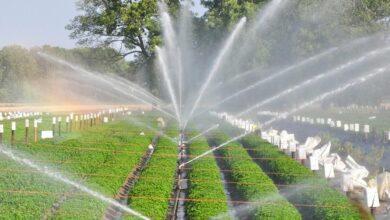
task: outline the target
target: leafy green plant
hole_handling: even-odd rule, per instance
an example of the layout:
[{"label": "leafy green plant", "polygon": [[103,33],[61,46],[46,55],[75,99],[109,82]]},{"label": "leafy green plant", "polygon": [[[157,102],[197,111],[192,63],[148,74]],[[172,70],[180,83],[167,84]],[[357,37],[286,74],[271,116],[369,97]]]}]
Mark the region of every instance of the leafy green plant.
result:
[{"label": "leafy green plant", "polygon": [[[190,170],[188,171],[189,181],[190,181],[188,195],[189,201],[185,203],[187,215],[190,219],[207,219],[211,217],[217,216],[222,213],[226,213],[228,209],[226,197],[221,180],[221,175],[217,164],[214,158],[206,157],[197,161],[196,161],[190,165]],[[191,143],[189,153],[193,157],[203,153],[209,149],[208,144],[205,138],[199,138],[198,140]],[[211,203],[203,202],[198,202],[195,200],[201,200],[206,199],[218,200],[222,202]],[[207,181],[200,181],[206,179]]]},{"label": "leafy green plant", "polygon": [[[233,142],[227,147],[220,148],[217,152],[223,161],[227,169],[231,170],[229,177],[235,182],[234,186],[242,199],[248,201],[255,202],[248,208],[248,212],[252,219],[302,219],[297,209],[280,195],[277,188],[272,181],[262,170],[259,166],[255,164],[242,146],[238,142]],[[210,139],[210,145],[217,145],[222,143],[229,139],[228,136],[222,133],[214,133]]]},{"label": "leafy green plant", "polygon": [[275,181],[281,184],[296,184],[301,186],[291,189],[291,195],[286,199],[295,204],[301,204],[303,205],[298,207],[304,219],[361,219],[361,216],[357,207],[350,203],[350,201],[342,194],[329,186],[325,180],[320,177],[315,175],[307,168],[281,152],[274,146],[266,142],[256,135],[250,135],[241,139],[241,143],[246,147],[248,151],[253,157],[262,158],[273,158],[268,160],[259,160],[258,163],[265,171],[269,172],[270,177]]}]

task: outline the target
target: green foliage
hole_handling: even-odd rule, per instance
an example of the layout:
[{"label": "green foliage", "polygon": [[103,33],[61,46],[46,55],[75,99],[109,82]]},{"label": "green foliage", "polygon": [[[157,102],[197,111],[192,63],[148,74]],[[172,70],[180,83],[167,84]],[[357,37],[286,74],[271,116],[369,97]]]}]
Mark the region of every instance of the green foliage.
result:
[{"label": "green foliage", "polygon": [[41,73],[42,69],[38,64],[36,59],[32,56],[28,50],[23,48],[19,46],[9,46],[1,49],[0,52],[0,100],[7,101],[18,101],[18,99],[27,98],[30,96],[20,88],[24,88],[24,83],[28,81],[36,78],[41,77]]},{"label": "green foliage", "polygon": [[[127,49],[122,55],[125,56],[132,54],[142,60],[147,59],[151,57],[155,46],[161,42],[159,25],[157,19],[157,0],[124,1],[116,0],[111,1],[93,0],[83,0],[79,2],[79,9],[85,13],[75,17],[72,22],[67,28],[72,31],[71,37],[79,40],[80,44],[101,44],[110,46],[115,43],[119,43]],[[167,5],[175,12],[179,6],[179,1],[175,0],[170,0]]]},{"label": "green foliage", "polygon": [[275,174],[270,174],[270,177],[276,182],[280,184],[298,184],[302,187],[297,187],[288,198],[291,203],[298,204],[312,204],[312,207],[301,206],[299,209],[304,219],[361,219],[361,216],[357,207],[351,204],[347,197],[344,196],[339,192],[331,188],[324,179],[311,173],[311,171],[294,160],[281,152],[274,146],[262,140],[258,137],[254,135],[249,135],[241,140],[242,144],[248,149],[253,157],[264,158],[271,158],[273,159],[259,161],[258,164],[266,171]]},{"label": "green foliage", "polygon": [[[170,198],[173,189],[175,178],[175,173],[177,166],[177,158],[174,156],[166,156],[169,155],[173,155],[177,154],[177,145],[170,140],[164,137],[159,140],[159,143],[154,152],[146,168],[140,174],[141,178],[137,182],[132,189],[129,195],[129,200],[128,202],[131,207],[145,215],[154,219],[165,219],[169,205],[169,199],[164,200],[147,198],[147,197]],[[175,128],[169,127],[170,130],[165,133],[170,136],[170,132],[177,131]]]},{"label": "green foliage", "polygon": [[[150,140],[154,136],[154,132],[150,131],[146,128],[135,126],[125,121],[118,121],[70,133],[65,132],[65,123],[62,124],[63,134],[62,138],[57,136],[54,140],[42,140],[37,143],[21,144],[24,139],[24,120],[17,120],[16,140],[19,144],[13,148],[30,156],[40,164],[49,165],[53,170],[57,170],[72,180],[76,180],[93,189],[104,194],[108,197],[114,197],[130,172],[140,161],[141,156],[145,153]],[[72,218],[83,219],[97,219],[102,217],[107,207],[106,204],[59,182],[50,179],[43,175],[1,156],[0,165],[1,172],[0,177],[0,217],[7,219],[38,219],[49,213],[52,205],[65,193],[70,194],[53,218],[66,219]],[[38,129],[51,130],[51,116],[45,116]],[[8,143],[10,135],[10,121],[4,121],[4,141]],[[155,118],[143,117],[141,121],[148,123]],[[140,129],[145,132],[147,136],[139,136]],[[30,128],[30,143],[34,139]],[[24,190],[29,192],[19,192]],[[133,152],[128,153],[123,151]]]},{"label": "green foliage", "polygon": [[253,17],[257,11],[267,0],[254,0],[256,1],[248,0],[239,1],[237,0],[215,0],[217,1],[209,0],[201,0],[201,3],[208,9],[205,14],[204,18],[207,24],[211,29],[226,30],[226,27],[230,28],[237,23],[240,18],[244,17],[253,18]]},{"label": "green foliage", "polygon": [[[188,194],[189,201],[185,203],[187,215],[190,219],[206,219],[220,215],[220,214],[229,212],[226,200],[226,196],[221,182],[221,175],[217,164],[214,158],[210,157],[206,157],[191,164],[191,168],[188,172],[190,182]],[[191,143],[189,154],[194,157],[203,153],[209,149],[207,141],[203,138],[200,138]],[[213,203],[191,201],[191,199],[197,200],[198,199],[212,199],[222,201]],[[201,181],[205,179],[208,181]]]},{"label": "green foliage", "polygon": [[[222,159],[230,171],[231,169],[230,177],[235,183],[234,185],[240,195],[241,198],[247,201],[257,202],[249,212],[251,219],[301,219],[301,217],[297,210],[287,201],[283,197],[279,195],[277,188],[269,177],[264,173],[260,167],[253,162],[251,158],[242,146],[238,142],[234,142],[216,151],[217,153],[224,157]],[[211,145],[217,146],[230,138],[224,134],[215,132],[210,140]]]}]

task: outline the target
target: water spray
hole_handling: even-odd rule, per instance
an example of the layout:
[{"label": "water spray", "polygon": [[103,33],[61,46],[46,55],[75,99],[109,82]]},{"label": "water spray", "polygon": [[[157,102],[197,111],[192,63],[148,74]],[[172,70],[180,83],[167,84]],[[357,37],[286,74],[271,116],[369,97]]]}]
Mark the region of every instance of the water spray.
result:
[{"label": "water spray", "polygon": [[[212,109],[222,104],[251,90],[262,85],[271,81],[288,73],[290,73],[294,70],[306,65],[310,64],[310,63],[320,59],[321,58],[334,53],[334,52],[338,50],[338,48],[331,48],[317,55],[313,56],[298,63],[288,67],[269,76],[254,83],[254,84],[250,85],[239,91],[229,96],[207,108],[207,110],[203,111],[200,113],[195,116],[197,116],[202,114],[206,112],[210,109]],[[241,74],[244,76],[249,74],[253,71],[257,71],[255,70],[251,70]],[[231,78],[234,80],[238,79],[237,75],[236,77]]]},{"label": "water spray", "polygon": [[197,135],[189,139],[188,142],[194,141],[195,140],[205,134],[219,127],[219,124],[216,124],[214,125],[202,132],[201,132]]},{"label": "water spray", "polygon": [[[357,39],[345,46],[337,47],[333,47],[322,52],[316,55],[312,56],[297,63],[287,67],[275,73],[271,74],[267,77],[256,82],[240,90],[218,102],[207,108],[208,110],[214,108],[240,95],[258,87],[262,85],[285,75],[291,73],[295,70],[303,67],[319,60],[327,56],[334,54],[339,51],[343,49],[352,48],[352,47],[366,43],[372,40],[377,37],[375,34],[374,36],[364,37]],[[216,91],[221,85],[225,85],[248,75],[259,72],[260,68],[254,68],[256,69],[249,70],[230,79],[226,82],[216,87],[214,91]],[[198,116],[208,111],[207,110],[202,112],[196,115]]]},{"label": "water spray", "polygon": [[381,74],[384,74],[390,67],[390,66],[386,66],[386,67],[376,69],[375,71],[367,75],[358,78],[349,82],[339,87],[334,90],[324,93],[311,100],[306,102],[295,108],[287,112],[285,112],[276,117],[273,118],[263,123],[263,126],[267,126],[278,120],[279,120],[288,116],[309,106],[322,101],[330,96],[332,96],[340,93],[343,92],[349,88],[363,83]]},{"label": "water spray", "polygon": [[365,55],[353,60],[339,66],[333,69],[318,75],[307,80],[299,84],[289,88],[269,98],[264,100],[245,110],[237,114],[237,116],[241,116],[250,112],[258,108],[276,100],[284,96],[304,87],[307,86],[324,78],[333,76],[339,73],[352,66],[356,65],[365,61],[371,57],[388,52],[390,50],[390,46],[385,48],[377,49],[373,51],[372,51]]},{"label": "water spray", "polygon": [[154,132],[159,134],[168,139],[174,143],[178,143],[179,142],[174,139],[175,138],[170,137],[167,135],[148,125],[147,124],[135,119],[136,118],[132,118],[129,120],[135,123],[135,124],[139,126],[143,126]]},{"label": "water spray", "polygon": [[29,159],[18,156],[12,151],[5,146],[0,144],[0,153],[20,164],[26,166],[35,170],[51,178],[71,186],[76,188],[81,191],[90,195],[91,196],[96,198],[103,202],[104,202],[124,211],[125,212],[144,220],[149,220],[149,218],[141,214],[126,206],[121,204],[113,199],[106,197],[98,192],[94,191],[79,183],[73,181],[65,177],[58,172],[51,170],[46,166],[42,166],[38,165]]},{"label": "water spray", "polygon": [[[176,36],[170,15],[168,14],[166,5],[162,1],[158,4],[161,15],[161,19],[163,28],[163,34],[165,39],[167,43],[166,48],[167,48],[166,55],[168,56],[166,60],[159,58],[160,62],[165,61],[170,61],[174,60],[176,65],[175,66],[176,73],[178,82],[178,88],[179,92],[178,97],[179,95],[178,101],[175,100],[175,102],[172,101],[173,105],[176,101],[176,108],[175,109],[178,113],[180,127],[181,125],[181,119],[182,93],[182,73],[183,75],[182,58],[181,47],[176,46],[175,42],[177,42]],[[169,92],[171,92],[168,83],[171,83],[172,88],[172,83],[170,79],[165,79],[167,84]],[[169,76],[168,72],[163,76],[165,77]],[[163,55],[161,50],[159,55]],[[160,63],[163,68],[163,64]],[[172,100],[172,95],[170,95],[170,96]]]},{"label": "water spray", "polygon": [[227,141],[223,143],[218,146],[211,149],[205,152],[200,155],[199,155],[192,159],[187,162],[183,163],[179,166],[179,169],[183,168],[184,166],[197,160],[225,146],[230,143],[235,141],[248,135],[252,133],[248,132],[246,132]]},{"label": "water spray", "polygon": [[189,120],[192,116],[197,108],[200,102],[203,97],[204,93],[208,87],[209,84],[212,80],[218,71],[226,55],[231,48],[238,34],[240,33],[246,22],[246,17],[242,17],[227,40],[224,44],[217,57],[213,64],[211,69],[209,73],[206,75],[208,76],[206,80],[203,84],[197,97],[186,121],[184,125],[184,129],[185,128]]},{"label": "water spray", "polygon": [[[97,75],[80,67],[74,65],[70,63],[53,56],[43,53],[39,53],[37,54],[44,58],[58,63],[69,67],[74,70],[85,74],[91,77],[98,77],[99,81],[104,81],[110,85],[112,89],[126,96],[129,96],[141,102],[154,107],[157,110],[172,118],[176,119],[172,114],[164,110],[157,106],[155,106],[151,103],[135,95],[130,93],[126,93],[119,89],[111,82],[110,82],[102,76],[102,74]],[[132,89],[136,90],[135,88]]]},{"label": "water spray", "polygon": [[164,58],[164,54],[162,50],[158,47],[156,47],[157,55],[159,62],[162,68],[162,71],[164,78],[172,103],[174,107],[176,116],[180,126],[181,124],[181,119],[176,97],[175,92],[172,85],[172,82],[169,76],[168,69],[166,62]]}]

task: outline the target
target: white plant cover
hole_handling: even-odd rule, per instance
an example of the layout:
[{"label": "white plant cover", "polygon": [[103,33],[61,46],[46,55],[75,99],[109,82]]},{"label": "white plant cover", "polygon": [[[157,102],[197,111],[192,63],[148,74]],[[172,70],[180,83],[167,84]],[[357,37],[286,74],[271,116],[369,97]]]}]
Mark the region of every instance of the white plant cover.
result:
[{"label": "white plant cover", "polygon": [[307,157],[306,150],[304,148],[298,147],[297,151],[298,151],[297,155],[297,159],[299,160],[303,160],[307,159]]},{"label": "white plant cover", "polygon": [[324,163],[330,152],[331,144],[331,142],[328,142],[328,143],[322,146],[321,148],[314,150],[312,155],[318,158],[320,164],[323,165],[324,165]]},{"label": "white plant cover", "polygon": [[362,178],[364,178],[368,177],[369,173],[369,172],[365,167],[360,165],[349,155],[348,156],[345,161],[348,166],[352,172],[352,173],[357,175],[354,175]]},{"label": "white plant cover", "polygon": [[389,201],[390,199],[390,174],[389,172],[385,172],[380,174],[377,176],[377,182],[379,195],[379,199],[385,201]]},{"label": "white plant cover", "polygon": [[319,161],[317,157],[312,155],[312,156],[309,157],[310,167],[311,170],[314,171],[319,170]]},{"label": "white plant cover", "polygon": [[290,138],[290,136],[287,131],[283,130],[280,134],[280,149],[285,150],[289,149],[288,148],[288,142]]},{"label": "white plant cover", "polygon": [[297,146],[299,143],[299,142],[294,139],[295,140],[291,140],[288,142],[288,146],[289,152],[296,152]]},{"label": "white plant cover", "polygon": [[347,168],[346,164],[342,161],[341,157],[336,153],[334,153],[330,154],[330,157],[329,157],[331,161],[334,166],[334,169],[337,171],[342,172],[344,172],[342,173],[347,172]]},{"label": "white plant cover", "polygon": [[334,178],[335,176],[334,172],[334,168],[333,163],[329,162],[330,161],[325,161],[324,166],[324,172],[325,178]]},{"label": "white plant cover", "polygon": [[267,132],[263,132],[262,130],[261,134],[261,138],[267,141],[267,142],[271,142],[271,139]]},{"label": "white plant cover", "polygon": [[305,143],[302,145],[298,147],[301,148],[305,149],[308,154],[314,153],[313,152],[314,148],[321,142],[321,138],[318,136],[314,136],[316,137],[309,137],[307,138]]},{"label": "white plant cover", "polygon": [[345,192],[350,192],[354,190],[354,183],[352,179],[352,175],[348,172],[342,174],[342,190]]},{"label": "white plant cover", "polygon": [[367,178],[369,174],[369,172],[365,167],[358,164],[356,162],[349,154],[345,162],[347,165],[347,173],[351,174],[350,175],[350,180],[354,186],[355,187],[367,187],[367,184],[364,178]]},{"label": "white plant cover", "polygon": [[367,207],[378,207],[380,206],[378,190],[377,188],[376,181],[372,180],[370,180],[368,185],[365,189],[365,200]]}]

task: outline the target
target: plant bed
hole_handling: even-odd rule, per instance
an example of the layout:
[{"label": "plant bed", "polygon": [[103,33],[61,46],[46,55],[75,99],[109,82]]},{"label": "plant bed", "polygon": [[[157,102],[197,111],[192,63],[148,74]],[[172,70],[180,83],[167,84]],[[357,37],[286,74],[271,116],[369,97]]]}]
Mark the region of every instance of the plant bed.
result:
[{"label": "plant bed", "polygon": [[[224,191],[223,185],[221,181],[221,174],[214,158],[207,157],[189,164],[190,167],[188,172],[189,180],[188,201],[185,203],[186,207],[186,212],[189,219],[206,219],[217,216],[222,213],[228,213],[227,196]],[[209,149],[208,144],[205,138],[200,138],[196,141],[192,142],[189,148],[189,155],[194,156],[201,154]],[[212,203],[199,202],[199,200],[203,200],[212,199],[222,201],[226,202]],[[211,182],[199,181],[191,181],[191,179],[206,179]]]},{"label": "plant bed", "polygon": [[[299,212],[289,202],[279,195],[277,187],[273,183],[271,179],[253,162],[249,159],[251,158],[238,142],[233,142],[229,144],[229,148],[221,148],[214,153],[219,156],[219,158],[227,169],[231,170],[231,172],[227,174],[228,179],[235,188],[239,195],[242,201],[247,201],[251,202],[251,205],[246,207],[240,207],[245,209],[245,217],[251,219],[301,219]],[[229,139],[226,134],[213,132],[214,133],[209,140],[209,144],[212,146],[217,146]],[[242,172],[243,170],[252,172]]]},{"label": "plant bed", "polygon": [[349,201],[347,197],[346,197],[336,190],[330,187],[325,180],[320,177],[315,175],[307,168],[288,156],[279,151],[275,146],[264,141],[259,137],[255,135],[250,135],[241,139],[243,146],[247,148],[250,155],[255,158],[272,158],[272,160],[256,160],[256,163],[265,171],[270,173],[270,177],[276,182],[280,184],[294,184],[301,185],[295,188],[289,188],[290,192],[293,192],[286,198],[291,202],[297,205],[304,219],[361,219],[363,216],[368,216],[364,213],[360,213],[358,208]]},{"label": "plant bed", "polygon": [[[75,180],[83,179],[82,183],[87,186],[110,197],[114,196],[130,171],[136,166],[154,135],[154,133],[145,128],[137,127],[123,121],[116,121],[111,123],[81,131],[75,131],[62,139],[48,140],[42,140],[37,143],[23,144],[10,147],[33,156],[34,160],[44,165],[52,164],[50,167]],[[68,193],[67,200],[63,201],[53,217],[60,218],[100,218],[106,208],[106,204],[80,192],[73,192],[71,188],[55,181],[47,180],[47,177],[16,164],[12,161],[3,159],[0,165],[1,172],[0,177],[0,194],[1,202],[0,215],[6,218],[38,219],[44,216],[63,195]],[[144,130],[147,135],[143,136],[122,132],[119,137],[110,134],[124,130]],[[140,153],[114,153],[120,150],[138,151]],[[85,152],[81,149],[91,149]],[[15,201],[19,204],[15,207]]]},{"label": "plant bed", "polygon": [[[164,157],[164,155],[171,154],[177,154],[177,144],[165,137],[161,137],[159,143],[154,152],[153,155],[145,169],[141,172],[140,177],[141,177],[134,186],[129,195],[128,203],[130,207],[147,216],[153,219],[164,219],[167,215],[171,195],[175,182],[175,172],[177,168],[177,158],[173,157]],[[171,130],[166,132],[167,135],[177,135],[177,130],[170,127]],[[127,218],[134,218],[131,216],[124,216]]]}]

